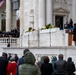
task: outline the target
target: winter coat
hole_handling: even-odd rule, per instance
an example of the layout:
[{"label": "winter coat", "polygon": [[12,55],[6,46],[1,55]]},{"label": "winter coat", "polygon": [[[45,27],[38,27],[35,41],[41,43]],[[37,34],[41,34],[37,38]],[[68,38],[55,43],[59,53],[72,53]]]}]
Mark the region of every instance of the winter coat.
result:
[{"label": "winter coat", "polygon": [[75,71],[75,66],[73,62],[72,63],[72,59],[73,58],[69,57],[67,63],[67,74],[70,75],[74,75],[73,71],[74,73]]},{"label": "winter coat", "polygon": [[20,65],[19,68],[19,75],[40,75],[41,74],[40,71],[39,67],[36,65],[35,64],[36,59],[35,59],[34,55],[30,52],[26,52],[24,56],[24,64]]},{"label": "winter coat", "polygon": [[52,75],[53,72],[53,68],[51,63],[43,63],[41,66],[41,75]]},{"label": "winter coat", "polygon": [[0,75],[6,75],[7,66],[8,64],[8,60],[2,57],[0,57]]},{"label": "winter coat", "polygon": [[55,73],[57,75],[66,75],[66,67],[67,69],[66,65],[66,61],[64,60],[58,60],[54,63]]},{"label": "winter coat", "polygon": [[54,64],[57,60],[57,57],[53,57],[51,61],[51,63],[53,67],[53,71],[52,75],[54,75]]},{"label": "winter coat", "polygon": [[17,65],[18,64],[14,61],[10,62],[9,61],[7,68],[7,75],[13,74],[11,75],[16,75]]}]

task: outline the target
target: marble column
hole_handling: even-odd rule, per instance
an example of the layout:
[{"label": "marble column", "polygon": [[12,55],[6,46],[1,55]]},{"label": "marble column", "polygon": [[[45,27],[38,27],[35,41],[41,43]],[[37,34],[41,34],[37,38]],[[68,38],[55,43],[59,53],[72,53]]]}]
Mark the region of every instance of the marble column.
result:
[{"label": "marble column", "polygon": [[45,26],[45,16],[46,18],[45,13],[46,10],[45,5],[45,0],[39,0],[39,28],[41,28]]},{"label": "marble column", "polygon": [[52,14],[53,16],[52,11],[52,0],[46,0],[46,26],[48,24],[52,24]]},{"label": "marble column", "polygon": [[23,43],[24,39],[23,39],[24,27],[24,1],[26,0],[20,0],[20,47],[23,47]]},{"label": "marble column", "polygon": [[72,3],[72,15],[73,23],[76,23],[76,0],[73,0]]},{"label": "marble column", "polygon": [[13,16],[12,21],[12,27],[13,29],[17,28],[16,25],[16,20],[17,22],[16,17],[16,11],[13,11],[12,9],[13,14],[12,12],[12,18]]},{"label": "marble column", "polygon": [[23,30],[24,32],[23,28],[24,30],[24,0],[20,0],[20,36],[24,35],[23,34]]},{"label": "marble column", "polygon": [[6,0],[6,31],[11,31],[11,0]]},{"label": "marble column", "polygon": [[39,0],[35,0],[34,3],[35,4],[34,9],[35,9],[34,14],[35,15],[34,18],[34,29],[38,30],[39,21],[38,17],[38,13],[39,9],[38,11],[39,4]]}]

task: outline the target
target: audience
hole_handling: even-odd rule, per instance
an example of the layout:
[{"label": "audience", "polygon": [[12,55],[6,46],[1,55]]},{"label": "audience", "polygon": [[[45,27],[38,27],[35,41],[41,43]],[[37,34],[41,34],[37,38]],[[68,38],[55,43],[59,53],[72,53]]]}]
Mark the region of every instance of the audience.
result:
[{"label": "audience", "polygon": [[29,49],[25,49],[23,52],[23,56],[19,59],[17,54],[13,54],[9,53],[9,55],[7,58],[7,53],[3,52],[1,57],[0,58],[0,75],[76,75],[74,74],[75,70],[75,66],[74,62],[73,62],[71,57],[68,57],[67,62],[65,61],[67,60],[63,60],[63,54],[59,54],[58,57],[58,61],[56,56],[55,55],[52,59],[50,64],[49,62],[50,60],[48,56],[43,56],[41,57],[41,61],[40,61],[36,64],[35,65],[36,61],[35,57],[32,52],[29,51]]}]

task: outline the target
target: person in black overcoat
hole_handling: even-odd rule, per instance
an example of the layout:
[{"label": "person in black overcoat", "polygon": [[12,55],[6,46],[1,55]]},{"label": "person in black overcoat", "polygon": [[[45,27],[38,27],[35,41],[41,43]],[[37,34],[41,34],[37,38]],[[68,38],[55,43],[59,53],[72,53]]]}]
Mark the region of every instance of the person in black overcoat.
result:
[{"label": "person in black overcoat", "polygon": [[41,75],[52,75],[53,71],[53,68],[51,63],[49,63],[49,58],[50,57],[46,56],[44,58],[44,63],[42,64],[40,70],[41,68]]},{"label": "person in black overcoat", "polygon": [[75,65],[73,61],[72,63],[72,58],[70,56],[67,61],[67,74],[70,75],[76,75],[72,72],[75,72]]},{"label": "person in black overcoat", "polygon": [[8,65],[7,54],[5,53],[4,52],[0,58],[0,75],[6,75],[7,65]]}]

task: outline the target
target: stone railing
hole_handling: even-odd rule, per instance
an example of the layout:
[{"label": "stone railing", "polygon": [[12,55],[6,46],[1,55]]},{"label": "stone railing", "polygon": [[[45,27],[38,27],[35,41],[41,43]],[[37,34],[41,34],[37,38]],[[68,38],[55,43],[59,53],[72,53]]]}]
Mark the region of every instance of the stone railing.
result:
[{"label": "stone railing", "polygon": [[11,47],[16,47],[17,45],[18,38],[14,38],[10,37],[11,38],[7,37],[3,37],[5,38],[0,38],[0,46],[5,47],[6,47],[9,42],[10,44]]}]

